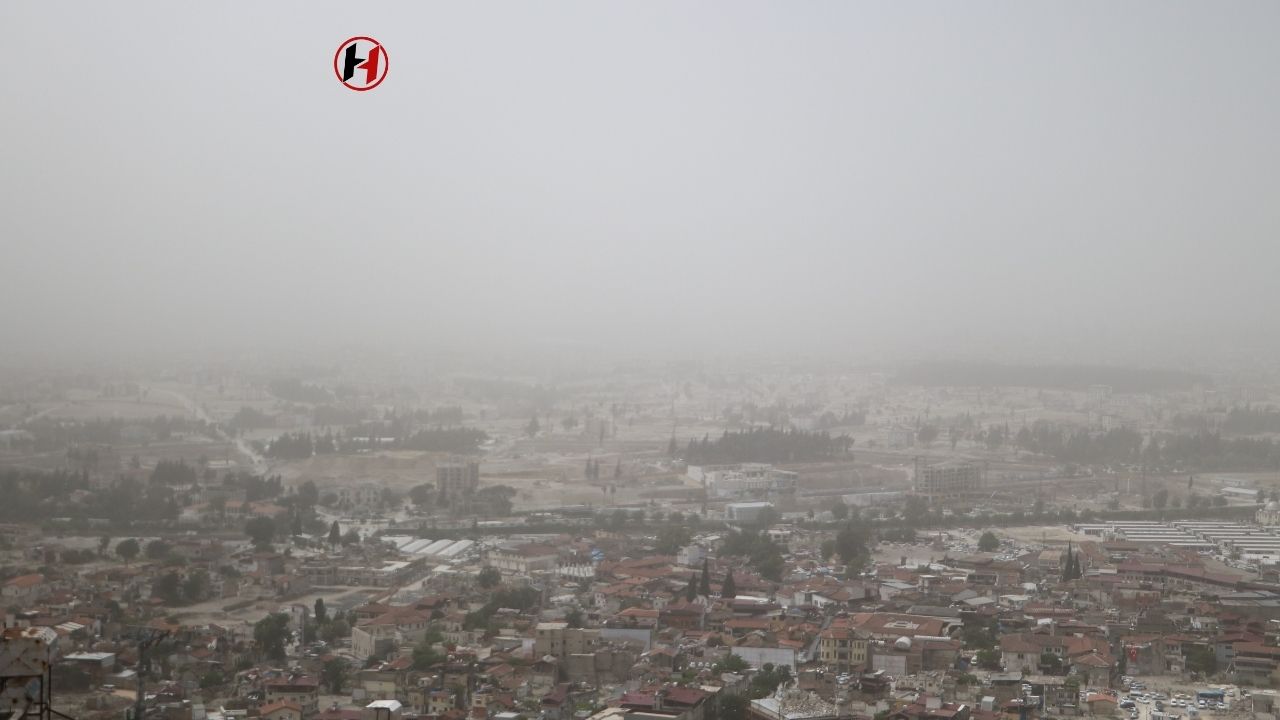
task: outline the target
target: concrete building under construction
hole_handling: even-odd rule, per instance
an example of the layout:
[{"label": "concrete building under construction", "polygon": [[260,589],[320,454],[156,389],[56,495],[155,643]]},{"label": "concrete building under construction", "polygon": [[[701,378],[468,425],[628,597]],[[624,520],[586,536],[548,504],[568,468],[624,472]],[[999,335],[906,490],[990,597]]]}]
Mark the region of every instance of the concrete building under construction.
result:
[{"label": "concrete building under construction", "polygon": [[942,499],[954,498],[981,492],[984,488],[985,468],[981,463],[956,460],[927,465],[922,464],[917,460],[914,470],[913,494],[928,498],[930,502]]},{"label": "concrete building under construction", "polygon": [[471,459],[454,459],[436,465],[436,482],[437,490],[442,497],[453,499],[469,496],[478,490],[480,475],[479,462]]}]

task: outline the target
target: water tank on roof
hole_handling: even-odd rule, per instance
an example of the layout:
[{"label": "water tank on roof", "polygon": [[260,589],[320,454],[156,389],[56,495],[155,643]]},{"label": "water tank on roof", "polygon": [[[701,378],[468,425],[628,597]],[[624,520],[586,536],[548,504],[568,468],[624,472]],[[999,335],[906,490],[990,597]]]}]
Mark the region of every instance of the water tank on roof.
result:
[{"label": "water tank on roof", "polygon": [[904,636],[897,639],[894,644],[895,648],[899,650],[908,650],[911,648],[912,640],[910,637]]}]

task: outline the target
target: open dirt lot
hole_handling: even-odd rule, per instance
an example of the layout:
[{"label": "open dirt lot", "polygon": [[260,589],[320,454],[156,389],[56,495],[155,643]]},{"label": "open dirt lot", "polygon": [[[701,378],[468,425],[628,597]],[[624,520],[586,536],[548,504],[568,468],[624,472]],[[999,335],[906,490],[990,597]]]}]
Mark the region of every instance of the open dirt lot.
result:
[{"label": "open dirt lot", "polygon": [[1066,525],[1034,525],[992,529],[997,536],[1007,537],[1021,544],[1034,544],[1038,543],[1055,544],[1064,544],[1068,542],[1097,541],[1098,537],[1073,532]]},{"label": "open dirt lot", "polygon": [[202,624],[207,623],[230,624],[238,623],[251,624],[287,605],[303,605],[309,608],[313,606],[317,598],[324,597],[326,607],[334,611],[345,610],[367,602],[370,598],[388,592],[388,588],[337,587],[333,588],[319,588],[310,593],[291,600],[263,600],[252,603],[245,607],[228,612],[223,608],[244,600],[240,598],[228,598],[212,600],[194,605],[173,609],[169,614],[189,624]]}]

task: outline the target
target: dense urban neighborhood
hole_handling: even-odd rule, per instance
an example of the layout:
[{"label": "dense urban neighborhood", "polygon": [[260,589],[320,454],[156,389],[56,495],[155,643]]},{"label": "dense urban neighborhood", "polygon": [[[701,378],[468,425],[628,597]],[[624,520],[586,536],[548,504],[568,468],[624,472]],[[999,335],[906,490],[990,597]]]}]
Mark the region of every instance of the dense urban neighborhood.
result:
[{"label": "dense urban neighborhood", "polygon": [[298,381],[195,378],[149,383],[74,379],[9,388],[11,425],[3,448],[5,653],[35,653],[52,664],[53,706],[78,718],[336,720],[421,718],[762,720],[844,718],[952,720],[1092,716],[1154,720],[1269,713],[1280,667],[1280,480],[1220,448],[1270,442],[1276,416],[1256,389],[1208,387],[1201,378],[1156,378],[1161,388],[969,389],[928,379],[894,383],[874,374],[812,377],[766,405],[754,379],[657,380],[644,374],[566,389],[460,378],[435,387],[453,403],[405,412],[369,388]]},{"label": "dense urban neighborhood", "polygon": [[1083,2],[818,0],[651,0],[188,2],[165,0],[0,0],[5,78],[0,150],[0,720],[1280,720],[1280,0]]}]

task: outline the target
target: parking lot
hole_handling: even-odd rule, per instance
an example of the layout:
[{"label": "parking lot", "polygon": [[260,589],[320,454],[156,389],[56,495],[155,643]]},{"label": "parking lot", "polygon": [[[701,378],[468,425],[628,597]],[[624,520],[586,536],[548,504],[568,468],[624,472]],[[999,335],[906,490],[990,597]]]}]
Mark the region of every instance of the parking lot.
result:
[{"label": "parking lot", "polygon": [[[1133,720],[1209,720],[1238,713],[1249,713],[1249,700],[1245,692],[1231,685],[1189,685],[1180,681],[1159,681],[1136,678],[1138,694],[1122,693],[1120,712]],[[1223,696],[1221,702],[1199,697],[1199,692],[1221,690]],[[1132,707],[1122,707],[1132,702]]]}]

